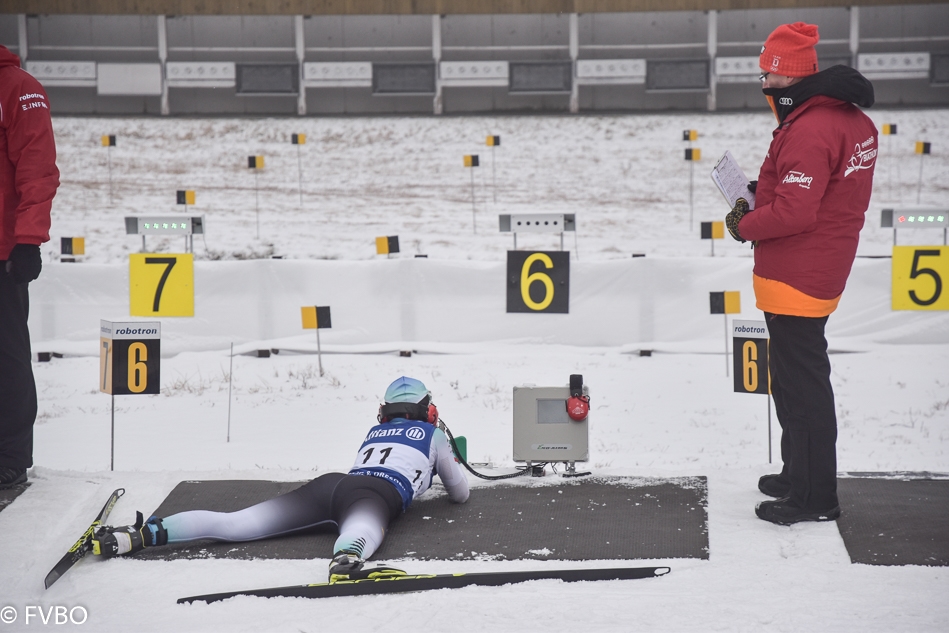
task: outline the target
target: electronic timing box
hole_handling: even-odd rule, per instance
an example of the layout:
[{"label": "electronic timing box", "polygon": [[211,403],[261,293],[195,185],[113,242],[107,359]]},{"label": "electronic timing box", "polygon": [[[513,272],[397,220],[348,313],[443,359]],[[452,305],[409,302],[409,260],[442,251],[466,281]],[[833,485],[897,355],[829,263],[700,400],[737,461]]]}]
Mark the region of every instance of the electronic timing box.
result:
[{"label": "electronic timing box", "polygon": [[[577,422],[567,414],[567,400],[572,396],[569,387],[547,387],[521,386],[513,389],[513,460],[525,462],[567,462],[571,467],[573,462],[584,462],[589,460],[589,416]],[[583,396],[589,396],[589,389],[584,385],[582,389]]]}]

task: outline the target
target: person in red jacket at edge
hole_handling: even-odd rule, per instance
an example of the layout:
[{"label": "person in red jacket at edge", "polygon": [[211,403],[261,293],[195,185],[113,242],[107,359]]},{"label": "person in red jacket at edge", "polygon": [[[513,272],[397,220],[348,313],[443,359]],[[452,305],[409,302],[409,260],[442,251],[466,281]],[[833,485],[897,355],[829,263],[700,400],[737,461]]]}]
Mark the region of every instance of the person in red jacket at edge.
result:
[{"label": "person in red jacket at edge", "polygon": [[28,284],[39,276],[42,267],[40,245],[49,240],[51,204],[59,185],[59,172],[55,164],[56,153],[48,99],[40,83],[21,68],[19,58],[0,45],[0,490],[26,481],[28,468],[32,467],[33,427],[37,411],[37,398],[31,363],[31,351],[28,324],[29,301]]},{"label": "person in red jacket at edge", "polygon": [[757,305],[765,314],[770,337],[769,365],[772,392],[781,428],[782,472],[761,477],[758,486],[761,492],[776,499],[758,503],[755,514],[760,518],[783,526],[802,521],[829,521],[839,518],[836,447],[837,427],[825,329],[829,315],[836,309],[854,261],[860,232],[869,203],[879,138],[874,124],[858,107],[873,106],[873,85],[857,71],[840,64],[819,72],[815,47],[819,39],[817,26],[800,22],[780,26],[768,36],[759,58],[763,91],[779,123],[756,182],[748,186],[756,194],[753,211],[742,197],[726,217],[726,226],[735,240],[754,242],[754,286]]}]

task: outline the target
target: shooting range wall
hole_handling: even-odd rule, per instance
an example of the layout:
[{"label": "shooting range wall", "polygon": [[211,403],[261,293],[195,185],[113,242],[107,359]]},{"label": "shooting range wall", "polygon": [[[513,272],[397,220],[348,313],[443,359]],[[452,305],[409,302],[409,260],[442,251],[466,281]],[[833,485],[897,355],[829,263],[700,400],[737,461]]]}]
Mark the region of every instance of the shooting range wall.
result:
[{"label": "shooting range wall", "polygon": [[[603,262],[571,262],[569,314],[506,313],[506,267],[504,262],[452,261],[408,258],[367,261],[273,260],[194,262],[195,317],[162,318],[162,354],[227,348],[230,343],[272,342],[264,347],[316,351],[314,331],[301,329],[300,306],[331,305],[333,328],[321,331],[323,350],[352,352],[409,349],[421,341],[435,346],[496,341],[519,341],[582,346],[635,346],[663,351],[718,352],[722,347],[723,315],[709,313],[709,293],[726,290],[741,292],[741,312],[731,318],[764,320],[763,314],[754,307],[751,258],[635,258]],[[100,319],[129,320],[129,270],[127,265],[67,264],[50,263],[31,287],[30,331],[33,338],[33,350],[98,356]],[[862,343],[949,343],[949,320],[944,312],[892,311],[890,304],[890,259],[857,259],[839,308],[827,323],[831,348],[859,350]]]},{"label": "shooting range wall", "polygon": [[[776,25],[802,20],[819,24],[822,38],[817,48],[822,67],[844,62],[873,75],[878,105],[941,106],[949,105],[949,3],[896,4],[823,2],[803,3],[744,2],[736,11],[730,2],[539,1],[522,4],[479,1],[355,3],[305,2],[130,2],[102,0],[85,4],[89,14],[74,14],[75,2],[7,2],[7,13],[0,15],[0,42],[22,57],[47,88],[55,114],[247,115],[428,114],[479,112],[564,112],[763,109],[756,59],[762,42]],[[566,63],[568,75],[551,89],[549,69],[516,67],[516,63]],[[404,90],[388,81],[389,90],[380,90],[374,75],[406,78]]]}]

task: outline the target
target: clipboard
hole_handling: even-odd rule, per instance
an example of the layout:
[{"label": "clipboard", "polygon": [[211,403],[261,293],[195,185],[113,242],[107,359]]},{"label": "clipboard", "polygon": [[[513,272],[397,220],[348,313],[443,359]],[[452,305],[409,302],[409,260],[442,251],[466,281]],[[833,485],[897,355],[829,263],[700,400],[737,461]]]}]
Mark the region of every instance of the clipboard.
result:
[{"label": "clipboard", "polygon": [[734,207],[738,198],[744,198],[748,203],[750,209],[755,209],[755,194],[748,190],[749,181],[729,150],[726,152],[711,171],[711,177],[725,198],[730,207]]}]

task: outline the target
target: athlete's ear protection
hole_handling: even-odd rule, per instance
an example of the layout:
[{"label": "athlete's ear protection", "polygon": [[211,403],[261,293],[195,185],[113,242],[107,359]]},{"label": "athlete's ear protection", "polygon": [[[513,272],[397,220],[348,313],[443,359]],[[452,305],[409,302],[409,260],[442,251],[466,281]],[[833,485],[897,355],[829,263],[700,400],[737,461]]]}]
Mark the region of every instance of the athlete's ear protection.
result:
[{"label": "athlete's ear protection", "polygon": [[376,420],[381,423],[386,423],[394,418],[399,417],[425,422],[433,425],[437,424],[439,418],[436,406],[430,402],[426,403],[387,403],[380,405]]},{"label": "athlete's ear protection", "polygon": [[570,375],[570,396],[566,402],[566,408],[568,416],[575,421],[584,421],[588,416],[590,405],[590,397],[583,394],[583,379],[582,375]]}]

